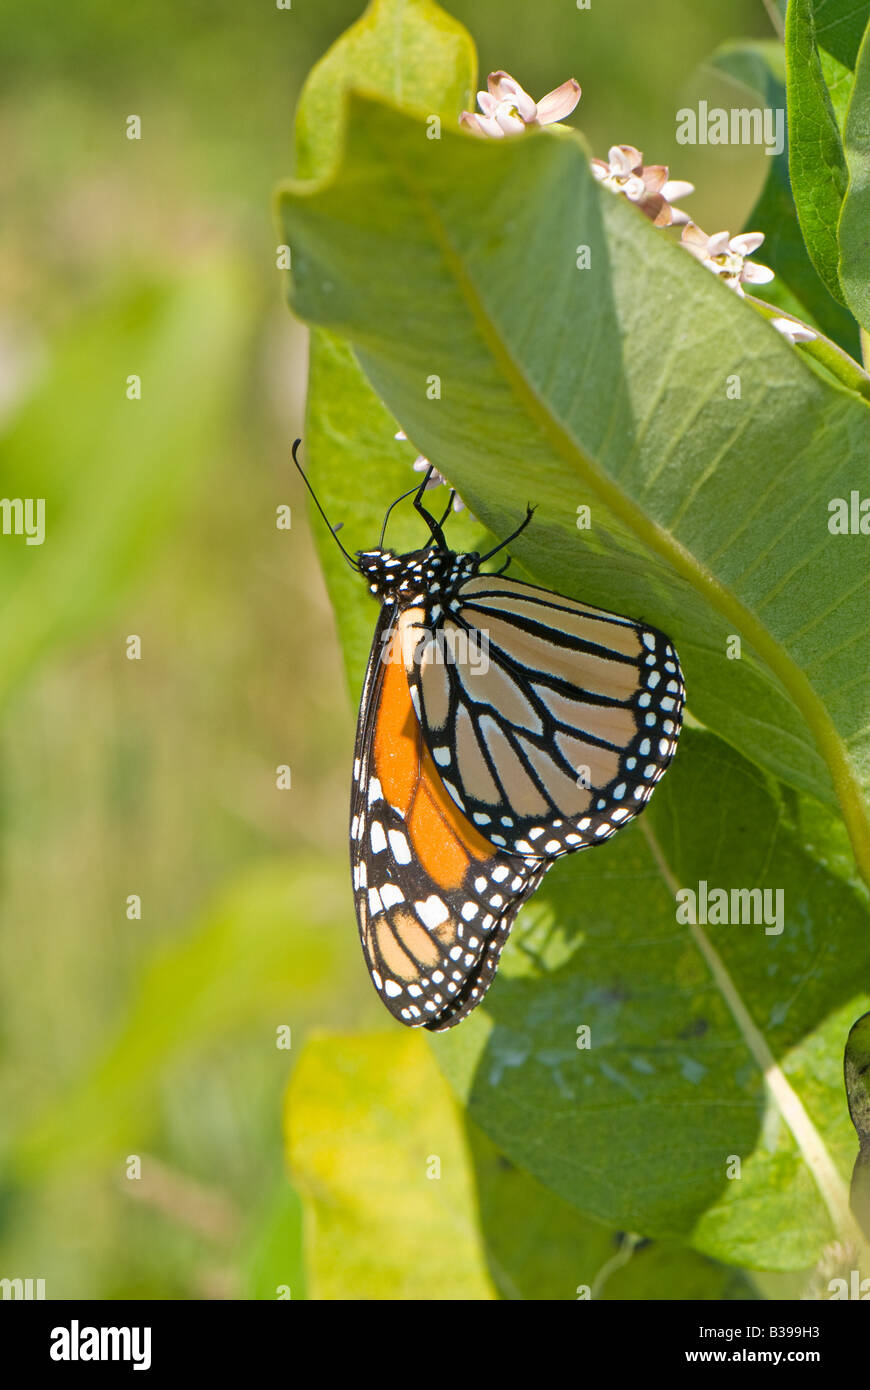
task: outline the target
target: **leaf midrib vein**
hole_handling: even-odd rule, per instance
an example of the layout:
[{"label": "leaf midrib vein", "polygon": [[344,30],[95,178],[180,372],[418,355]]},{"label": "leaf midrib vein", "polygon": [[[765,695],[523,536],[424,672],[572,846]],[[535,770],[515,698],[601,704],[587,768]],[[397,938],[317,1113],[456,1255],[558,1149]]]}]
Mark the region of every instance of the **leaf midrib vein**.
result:
[{"label": "leaf midrib vein", "polygon": [[[770,1095],[791,1132],[813,1178],[838,1236],[854,1243],[859,1250],[864,1243],[850,1210],[848,1191],[820,1134],[774,1056],[764,1035],[754,1021],[724,963],[707,935],[699,925],[689,923],[689,931],[756,1064],[761,1072]],[[675,876],[647,817],[642,817],[641,827],[665,885],[674,896],[680,890]]]}]

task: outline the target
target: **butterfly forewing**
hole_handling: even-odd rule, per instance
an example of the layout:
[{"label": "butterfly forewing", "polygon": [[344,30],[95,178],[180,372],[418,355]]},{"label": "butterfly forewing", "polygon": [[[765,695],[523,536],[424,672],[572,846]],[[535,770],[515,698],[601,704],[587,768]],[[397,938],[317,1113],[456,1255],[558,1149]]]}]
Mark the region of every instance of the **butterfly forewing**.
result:
[{"label": "butterfly forewing", "polygon": [[479,1001],[493,978],[502,946],[519,907],[536,886],[548,865],[498,850],[471,825],[448,796],[426,745],[412,702],[402,649],[420,609],[385,606],[375,635],[362,700],[355,761],[351,813],[351,855],[356,908],[364,954],[376,989],[394,1016],[405,1024],[439,1031],[457,1024]]}]

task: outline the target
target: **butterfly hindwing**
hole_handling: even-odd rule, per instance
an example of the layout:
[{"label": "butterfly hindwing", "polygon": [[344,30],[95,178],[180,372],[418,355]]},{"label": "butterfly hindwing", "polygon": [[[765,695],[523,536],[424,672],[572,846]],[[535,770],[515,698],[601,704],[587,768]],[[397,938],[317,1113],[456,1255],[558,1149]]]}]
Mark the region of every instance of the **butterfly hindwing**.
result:
[{"label": "butterfly hindwing", "polygon": [[360,710],[351,811],[351,855],[357,916],[364,953],[373,982],[385,1004],[400,1022],[437,1031],[454,1026],[480,1001],[493,977],[501,950],[520,905],[534,891],[548,864],[495,849],[466,819],[448,795],[424,739],[412,701],[402,650],[416,614],[395,604],[384,606],[375,635]]}]

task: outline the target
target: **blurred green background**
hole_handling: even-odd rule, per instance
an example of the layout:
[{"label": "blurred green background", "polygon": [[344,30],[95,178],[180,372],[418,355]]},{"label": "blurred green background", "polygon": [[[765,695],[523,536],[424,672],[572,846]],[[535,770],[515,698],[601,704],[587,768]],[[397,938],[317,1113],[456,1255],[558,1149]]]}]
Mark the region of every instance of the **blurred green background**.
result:
[{"label": "blurred green background", "polygon": [[[282,1094],[310,1030],[368,1031],[388,1026],[361,964],[345,860],[346,802],[354,720],[288,444],[303,427],[306,334],[284,308],[270,201],[275,183],[292,172],[292,113],[307,70],[363,8],[359,0],[293,0],[292,10],[234,0],[151,0],[146,7],[87,0],[72,8],[35,0],[2,19],[0,160],[0,496],[46,497],[48,535],[42,548],[0,536],[0,1146],[0,1277],[45,1277],[48,1298],[273,1298],[280,1283],[304,1295],[299,1203],[283,1171]],[[725,89],[701,64],[724,40],[773,34],[762,0],[700,6],[693,0],[597,0],[582,13],[568,0],[458,0],[449,7],[477,39],[482,73],[504,66],[537,97],[573,74],[585,88],[576,123],[597,153],[627,141],[699,186],[690,208],[705,230],[740,229],[766,173],[759,151],[676,147],[675,110]],[[276,507],[293,507],[292,530],[276,529]],[[278,764],[291,766],[292,789],[276,789]],[[141,117],[142,139],[125,138],[128,115]],[[127,637],[141,637],[142,660],[127,660]],[[141,375],[141,400],[126,399],[127,378]],[[275,1046],[279,1026],[292,1028],[292,1049]],[[142,1178],[127,1178],[128,1155],[142,1158]],[[127,916],[132,894],[142,896],[141,920]]]}]

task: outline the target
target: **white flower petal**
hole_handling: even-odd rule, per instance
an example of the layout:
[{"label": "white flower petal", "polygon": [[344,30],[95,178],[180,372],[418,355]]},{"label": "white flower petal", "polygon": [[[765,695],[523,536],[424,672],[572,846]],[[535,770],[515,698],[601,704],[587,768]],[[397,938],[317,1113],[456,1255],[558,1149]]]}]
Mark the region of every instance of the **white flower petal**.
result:
[{"label": "white flower petal", "polygon": [[785,337],[794,343],[801,342],[809,342],[815,340],[818,335],[807,326],[797,321],[780,317],[769,319],[770,324]]},{"label": "white flower petal", "polygon": [[476,134],[490,137],[503,138],[504,133],[496,120],[492,117],[485,116],[475,113],[463,112],[459,118],[460,124],[464,126]]},{"label": "white flower petal", "polygon": [[495,119],[502,132],[508,135],[519,134],[525,130],[525,123],[510,103],[502,102],[498,107],[495,115]]},{"label": "white flower petal", "polygon": [[581,88],[578,82],[572,78],[563,83],[558,87],[547,94],[537,103],[537,121],[541,124],[548,124],[563,120],[573,112],[579,102],[581,94]]},{"label": "white flower petal", "polygon": [[622,189],[628,199],[635,202],[643,199],[646,194],[646,189],[643,180],[637,176],[633,175],[626,179]]},{"label": "white flower petal", "polygon": [[770,268],[760,264],[752,262],[746,262],[741,273],[741,278],[745,283],[763,284],[768,283],[775,278],[775,272]]},{"label": "white flower petal", "polygon": [[643,166],[641,176],[645,187],[650,192],[656,194],[663,194],[663,189],[667,180],[668,167],[659,165]]},{"label": "white flower petal", "polygon": [[[432,468],[431,473],[426,482],[425,490],[428,491],[438,486],[442,485],[445,481],[443,477],[436,469]],[[418,456],[413,465],[413,471],[420,473],[425,473],[429,471],[431,467],[429,460],[422,456]]]},{"label": "white flower petal", "polygon": [[496,100],[502,100],[505,96],[515,91],[517,84],[504,70],[498,70],[489,73],[487,79],[487,89]]},{"label": "white flower petal", "polygon": [[667,201],[671,202],[678,201],[684,197],[688,196],[695,191],[695,186],[687,181],[677,180],[668,180],[664,185],[660,191]]},{"label": "white flower petal", "polygon": [[709,239],[700,227],[694,222],[690,222],[685,229],[682,235],[682,240],[684,244],[689,244],[706,249],[707,243]]},{"label": "white flower petal", "polygon": [[730,241],[730,249],[738,254],[746,256],[750,255],[761,246],[765,239],[765,234],[757,232],[755,233],[747,233],[736,236]]},{"label": "white flower petal", "polygon": [[681,236],[681,245],[697,259],[703,263],[708,263],[708,248],[709,238],[694,222],[690,221],[684,227]]},{"label": "white flower petal", "polygon": [[642,165],[642,154],[634,147],[625,145],[611,147],[608,153],[611,171],[616,175],[627,176],[637,167]]},{"label": "white flower petal", "polygon": [[728,231],[715,234],[708,238],[707,253],[711,258],[720,255],[726,255],[732,248]]},{"label": "white flower petal", "polygon": [[500,102],[508,102],[516,108],[523,123],[528,123],[534,120],[536,116],[536,103],[514,78],[504,71],[500,70],[489,74],[488,79],[488,91]]}]

